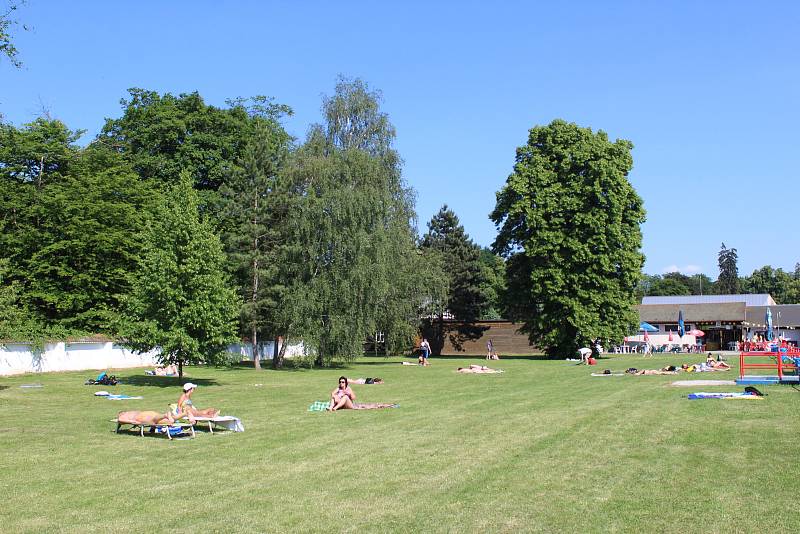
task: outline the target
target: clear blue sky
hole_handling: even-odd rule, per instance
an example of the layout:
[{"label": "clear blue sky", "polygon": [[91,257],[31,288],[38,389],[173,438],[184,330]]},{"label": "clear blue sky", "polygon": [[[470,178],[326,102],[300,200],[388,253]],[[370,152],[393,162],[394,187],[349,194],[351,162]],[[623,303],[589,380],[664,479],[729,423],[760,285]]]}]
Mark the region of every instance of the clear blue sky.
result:
[{"label": "clear blue sky", "polygon": [[0,61],[0,110],[14,125],[29,122],[44,108],[74,129],[86,129],[88,139],[102,127],[104,117],[120,116],[119,100],[130,86],[175,93],[199,91],[209,104],[223,105],[225,98],[265,94],[293,107],[296,114],[285,123],[292,134],[303,139],[309,124],[320,121],[321,95],[332,93],[337,75],[359,77],[384,93],[384,107],[397,129],[397,147],[405,161],[405,179],[417,191],[420,232],[444,202],[454,210],[475,242],[489,246],[497,232],[487,216],[513,165],[515,148],[525,142],[529,128],[561,118],[629,140],[635,144],[632,183],[644,200],[649,217],[643,228],[646,272],[657,275],[675,267],[688,275],[700,271],[716,279],[719,244],[737,248],[741,275],[767,264],[789,270],[800,260],[798,224],[798,168],[800,112],[800,4],[795,2],[551,2],[212,2],[208,1],[74,2],[29,0],[16,17],[33,28],[15,33],[24,67],[19,71]]}]

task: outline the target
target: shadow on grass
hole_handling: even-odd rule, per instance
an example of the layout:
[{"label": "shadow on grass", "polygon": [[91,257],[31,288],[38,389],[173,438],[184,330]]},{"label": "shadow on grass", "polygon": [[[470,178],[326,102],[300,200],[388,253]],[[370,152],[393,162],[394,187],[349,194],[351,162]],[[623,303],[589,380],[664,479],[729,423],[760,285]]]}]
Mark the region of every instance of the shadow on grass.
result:
[{"label": "shadow on grass", "polygon": [[152,386],[166,388],[171,388],[180,387],[185,383],[190,381],[199,386],[215,386],[220,384],[214,379],[195,378],[187,376],[181,377],[156,376],[146,375],[132,375],[128,376],[119,376],[120,383],[125,385],[140,386]]},{"label": "shadow on grass", "polygon": [[499,360],[486,360],[485,355],[439,355],[431,357],[430,359],[433,363],[438,360],[459,360],[470,359],[486,361],[522,360],[543,361],[552,360],[545,355],[541,354],[534,355],[501,355]]}]

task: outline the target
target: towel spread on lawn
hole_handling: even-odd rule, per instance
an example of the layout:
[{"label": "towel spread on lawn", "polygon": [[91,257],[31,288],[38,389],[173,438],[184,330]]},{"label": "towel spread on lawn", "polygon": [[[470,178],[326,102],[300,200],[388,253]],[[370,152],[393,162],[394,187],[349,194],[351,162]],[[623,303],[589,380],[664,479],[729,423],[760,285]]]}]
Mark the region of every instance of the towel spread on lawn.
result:
[{"label": "towel spread on lawn", "polygon": [[[356,410],[380,409],[387,408],[398,408],[400,404],[384,403],[356,403],[353,408]],[[330,403],[327,401],[314,401],[309,407],[308,412],[326,411],[329,409]]]},{"label": "towel spread on lawn", "polygon": [[764,398],[761,396],[746,392],[699,392],[695,393],[688,394],[688,399],[692,400],[705,399],[743,399],[747,400],[762,399]]},{"label": "towel spread on lawn", "polygon": [[312,412],[317,411],[325,411],[329,409],[330,403],[327,401],[314,401],[309,407],[308,411]]},{"label": "towel spread on lawn", "polygon": [[123,400],[140,399],[144,398],[141,396],[131,396],[123,394],[110,394],[104,391],[99,391],[94,394],[96,396],[101,396],[106,398],[110,400]]}]

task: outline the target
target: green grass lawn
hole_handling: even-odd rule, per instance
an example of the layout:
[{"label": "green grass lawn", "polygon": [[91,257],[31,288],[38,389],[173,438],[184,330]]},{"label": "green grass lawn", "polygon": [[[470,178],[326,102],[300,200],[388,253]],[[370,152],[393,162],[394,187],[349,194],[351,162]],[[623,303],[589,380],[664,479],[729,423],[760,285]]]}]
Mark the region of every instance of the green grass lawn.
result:
[{"label": "green grass lawn", "polygon": [[[265,371],[241,368],[188,368],[188,378],[200,386],[192,398],[198,407],[215,406],[244,420],[245,433],[199,433],[195,439],[169,441],[165,437],[115,433],[111,420],[120,409],[162,409],[179,398],[181,382],[176,378],[144,376],[141,369],[115,372],[124,382],[116,387],[84,386],[83,381],[97,373],[89,371],[0,378],[0,486],[0,532],[226,531],[245,532],[399,531],[404,532],[592,531],[707,532],[797,531],[797,424],[800,393],[790,386],[764,386],[768,396],[762,401],[711,400],[689,401],[685,396],[692,391],[742,391],[741,387],[674,388],[668,384],[675,379],[735,379],[738,371],[672,376],[589,377],[591,370],[651,367],[702,360],[702,356],[660,355],[647,359],[628,355],[602,360],[597,367],[519,358],[491,363],[506,372],[498,375],[458,375],[454,368],[479,360],[433,358],[430,368],[400,366],[399,359],[367,358],[345,369]],[[309,403],[327,398],[340,373],[352,377],[382,376],[385,385],[353,385],[360,401],[399,402],[398,409],[308,414]],[[112,401],[92,396],[98,389],[143,396],[144,400]],[[43,383],[42,389],[19,388],[28,383]]]}]

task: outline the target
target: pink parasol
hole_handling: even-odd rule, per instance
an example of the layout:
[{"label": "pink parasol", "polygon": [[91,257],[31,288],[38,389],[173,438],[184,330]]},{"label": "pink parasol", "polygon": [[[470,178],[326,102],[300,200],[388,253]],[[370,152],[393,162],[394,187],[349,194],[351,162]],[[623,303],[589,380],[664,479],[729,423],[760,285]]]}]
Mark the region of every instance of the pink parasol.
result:
[{"label": "pink parasol", "polygon": [[706,334],[701,330],[697,329],[693,329],[687,332],[688,335],[692,335],[698,337],[702,337]]}]

